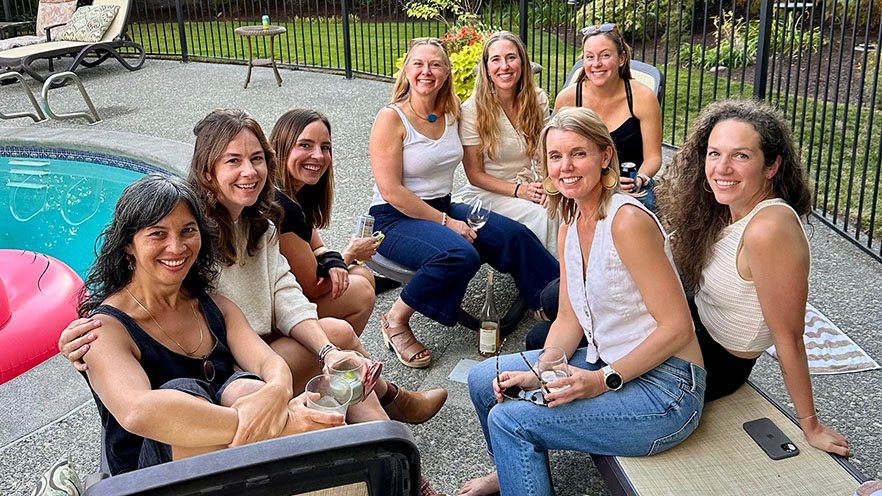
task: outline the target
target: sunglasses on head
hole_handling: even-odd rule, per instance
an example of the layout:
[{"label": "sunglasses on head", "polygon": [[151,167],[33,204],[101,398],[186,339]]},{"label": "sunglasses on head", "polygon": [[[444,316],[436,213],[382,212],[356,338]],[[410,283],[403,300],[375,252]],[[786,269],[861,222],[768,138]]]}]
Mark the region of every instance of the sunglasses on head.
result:
[{"label": "sunglasses on head", "polygon": [[609,32],[613,31],[618,32],[618,26],[614,23],[604,23],[586,27],[582,31],[583,36],[588,36],[594,33],[600,33]]},{"label": "sunglasses on head", "polygon": [[[548,406],[543,394],[550,393],[545,383],[530,364],[523,352],[519,352],[519,354],[531,372],[532,372],[539,382],[541,391],[526,391],[518,386],[513,386],[500,390],[504,398],[519,401],[526,401],[541,406]],[[496,374],[497,384],[500,384],[499,356],[506,339],[502,340],[496,354]]]},{"label": "sunglasses on head", "polygon": [[440,39],[436,37],[421,37],[417,38],[413,38],[410,43],[410,48],[420,45],[434,45],[446,50],[446,48]]}]

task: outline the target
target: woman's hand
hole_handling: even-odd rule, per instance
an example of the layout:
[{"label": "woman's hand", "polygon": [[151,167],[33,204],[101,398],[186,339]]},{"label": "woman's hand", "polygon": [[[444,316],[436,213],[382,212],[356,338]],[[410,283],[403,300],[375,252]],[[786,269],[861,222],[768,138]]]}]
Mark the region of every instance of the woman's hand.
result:
[{"label": "woman's hand", "polygon": [[531,182],[533,183],[523,184],[518,189],[518,197],[538,204],[545,204],[547,196],[542,186],[542,182]]},{"label": "woman's hand", "polygon": [[92,331],[101,326],[101,322],[96,319],[90,318],[82,318],[72,321],[62,333],[59,339],[58,347],[63,356],[70,361],[78,371],[83,372],[87,370],[87,366],[83,360],[83,356],[91,349],[89,344],[97,338],[97,335]]},{"label": "woman's hand", "polygon": [[473,243],[477,236],[477,232],[469,227],[467,223],[451,217],[447,217],[447,221],[446,226],[455,232],[460,235],[470,243]]},{"label": "woman's hand", "polygon": [[534,390],[540,387],[539,381],[534,373],[529,371],[506,371],[499,374],[499,382],[494,378],[493,387],[497,402],[501,403],[505,399],[502,394],[502,390],[512,387],[518,387],[524,390]]},{"label": "woman's hand", "polygon": [[362,361],[365,368],[369,367],[373,362],[369,359],[356,354],[354,351],[348,350],[333,349],[326,354],[325,357],[323,371],[328,374],[328,368],[333,365],[341,362],[345,360],[349,360],[357,362]]},{"label": "woman's hand", "polygon": [[545,395],[545,397],[549,407],[556,407],[570,402],[577,399],[592,398],[597,396],[607,391],[602,372],[585,370],[577,367],[570,366],[569,369],[571,376],[555,380],[546,384],[550,389],[559,388],[565,388],[565,389]]},{"label": "woman's hand", "polygon": [[632,178],[624,176],[620,176],[619,179],[623,192],[627,193],[632,195],[638,193],[642,189],[643,185],[643,180],[638,176]]},{"label": "woman's hand", "polygon": [[[345,425],[345,419],[344,415],[340,414],[327,413],[309,409],[306,406],[307,393],[305,392],[300,395],[290,400],[287,405],[287,421],[280,435],[285,436],[324,429],[327,428]],[[315,399],[320,395],[313,393]]]},{"label": "woman's hand", "polygon": [[282,388],[275,387],[271,384],[266,384],[256,392],[242,397],[235,401],[231,407],[237,411],[239,421],[236,433],[229,447],[247,444],[280,436],[288,420],[288,407],[289,397]]},{"label": "woman's hand", "polygon": [[810,445],[820,450],[830,453],[834,453],[844,457],[849,457],[848,441],[843,435],[817,421],[816,416],[801,422],[802,429]]},{"label": "woman's hand", "polygon": [[371,236],[362,237],[352,234],[349,243],[342,253],[344,259],[348,264],[355,260],[362,261],[370,261],[373,255],[376,254],[379,242]]},{"label": "woman's hand", "polygon": [[[336,299],[343,295],[349,286],[349,274],[348,270],[338,267],[334,267],[329,270],[328,280],[331,282],[331,294],[332,300]],[[319,278],[317,281],[317,285],[321,285],[325,278]]]}]

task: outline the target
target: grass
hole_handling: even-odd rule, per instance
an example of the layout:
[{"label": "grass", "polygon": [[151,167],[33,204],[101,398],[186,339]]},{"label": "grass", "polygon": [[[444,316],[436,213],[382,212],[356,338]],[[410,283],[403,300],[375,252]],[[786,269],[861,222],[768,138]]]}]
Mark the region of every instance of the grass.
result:
[{"label": "grass", "polygon": [[[771,101],[780,105],[794,128],[795,141],[801,146],[804,163],[813,186],[817,208],[840,222],[845,220],[853,232],[866,234],[872,220],[874,237],[882,236],[882,201],[872,211],[872,201],[879,195],[876,187],[882,139],[882,111],[842,104],[825,103],[771,92]],[[705,73],[700,87],[701,71],[674,66],[658,66],[666,75],[666,90],[663,117],[663,141],[675,145],[681,144],[703,106],[727,95],[751,97],[754,86],[721,76]],[[395,72],[395,61],[405,50],[409,39],[420,36],[437,36],[444,32],[444,25],[433,22],[395,22],[377,23],[359,22],[351,25],[353,71],[390,76]],[[343,24],[304,19],[284,23],[287,33],[276,38],[276,58],[286,64],[344,69]],[[232,33],[241,23],[219,22],[185,23],[184,28],[190,58],[246,60],[247,46],[243,38]],[[540,29],[530,32],[530,50],[534,58],[545,69],[536,79],[553,101],[578,55],[575,47]],[[153,24],[134,24],[130,32],[134,40],[143,44],[150,54],[179,54],[181,45],[176,22]],[[254,38],[254,58],[267,58],[269,51],[269,38]],[[873,128],[867,125],[871,113]]]}]

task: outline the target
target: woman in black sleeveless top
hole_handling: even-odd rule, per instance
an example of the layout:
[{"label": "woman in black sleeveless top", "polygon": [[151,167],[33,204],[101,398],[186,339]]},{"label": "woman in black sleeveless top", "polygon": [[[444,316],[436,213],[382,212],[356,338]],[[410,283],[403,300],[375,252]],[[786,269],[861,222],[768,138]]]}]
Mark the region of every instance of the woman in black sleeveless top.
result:
[{"label": "woman in black sleeveless top", "polygon": [[623,169],[621,183],[624,192],[631,194],[651,210],[655,211],[653,187],[654,183],[653,177],[661,167],[661,115],[657,97],[651,89],[639,82],[632,79],[630,69],[631,51],[615,24],[603,24],[586,28],[583,32],[583,71],[577,79],[576,83],[562,90],[555,102],[555,112],[564,107],[581,106],[590,108],[596,112],[607,126],[615,144],[621,163],[631,162],[637,165],[637,176],[632,178]]},{"label": "woman in black sleeveless top", "polygon": [[[102,234],[104,242],[84,286],[79,310],[80,316],[92,315],[102,323],[102,339],[93,341],[84,357],[88,377],[106,432],[105,448],[112,474],[242,444],[342,424],[344,416],[306,410],[303,395],[292,400],[292,378],[288,366],[249,326],[241,310],[226,297],[207,294],[216,273],[216,248],[194,192],[181,180],[151,174],[127,187],[118,201],[112,222]],[[244,372],[233,369],[237,363]]]}]

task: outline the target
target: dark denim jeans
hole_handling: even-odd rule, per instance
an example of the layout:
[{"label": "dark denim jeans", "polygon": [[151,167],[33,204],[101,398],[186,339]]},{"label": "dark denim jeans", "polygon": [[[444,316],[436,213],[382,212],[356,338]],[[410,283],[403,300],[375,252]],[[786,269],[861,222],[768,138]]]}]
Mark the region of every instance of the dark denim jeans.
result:
[{"label": "dark denim jeans", "polygon": [[[534,234],[521,224],[506,217],[492,213],[473,245],[452,230],[435,222],[410,218],[388,204],[372,206],[369,213],[375,218],[375,229],[382,230],[386,237],[377,250],[382,255],[398,263],[416,270],[414,276],[402,291],[401,298],[408,305],[429,318],[448,326],[455,325],[459,307],[469,283],[484,261],[499,271],[511,274],[519,290],[534,309],[539,307],[539,293],[550,281],[559,275],[559,264],[541,244]],[[432,207],[464,222],[471,207],[461,203],[451,203],[449,195],[442,198],[425,201]]]}]

